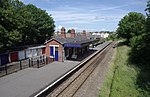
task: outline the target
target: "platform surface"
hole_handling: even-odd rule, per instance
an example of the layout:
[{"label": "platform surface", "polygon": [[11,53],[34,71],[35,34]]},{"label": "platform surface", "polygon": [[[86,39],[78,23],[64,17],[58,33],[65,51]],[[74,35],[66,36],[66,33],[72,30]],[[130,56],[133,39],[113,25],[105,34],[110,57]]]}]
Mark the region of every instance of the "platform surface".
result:
[{"label": "platform surface", "polygon": [[46,86],[65,73],[72,68],[78,64],[77,62],[70,62],[66,61],[68,62],[54,62],[50,64],[40,68],[28,68],[12,74],[8,75],[4,77],[0,78],[0,97],[28,97],[39,90],[45,86]]},{"label": "platform surface", "polygon": [[[48,85],[61,76],[74,67],[81,62],[73,61],[66,61],[64,62],[54,62],[40,68],[28,68],[17,72],[0,78],[0,97],[28,97],[32,95]],[[104,46],[108,44],[108,42],[101,44],[93,49],[98,50],[99,50],[103,48]]]}]

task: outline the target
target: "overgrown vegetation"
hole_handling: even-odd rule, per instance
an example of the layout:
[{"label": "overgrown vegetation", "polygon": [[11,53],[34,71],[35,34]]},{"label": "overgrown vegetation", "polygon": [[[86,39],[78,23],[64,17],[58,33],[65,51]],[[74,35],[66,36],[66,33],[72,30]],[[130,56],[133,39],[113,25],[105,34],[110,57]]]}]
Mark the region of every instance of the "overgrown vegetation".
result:
[{"label": "overgrown vegetation", "polygon": [[[131,48],[131,50],[129,54],[129,63],[134,65],[140,69],[138,76],[136,80],[136,83],[141,90],[142,91],[147,91],[148,95],[150,92],[150,36],[149,38],[150,34],[150,0],[147,3],[146,14],[146,18],[143,17],[145,16],[140,13],[130,13],[127,15],[119,22],[119,26],[117,32],[119,36],[127,39],[128,40],[127,43]],[[127,37],[124,37],[125,36]]]},{"label": "overgrown vegetation", "polygon": [[99,97],[109,97],[111,86],[112,81],[115,69],[116,66],[114,60],[115,62],[116,54],[116,49],[115,52],[113,56],[112,62],[110,64],[112,65],[109,65],[108,70],[106,72],[106,76],[105,80],[103,84],[103,86],[100,90],[100,92]]},{"label": "overgrown vegetation", "polygon": [[110,40],[114,40],[112,41],[117,40],[119,39],[117,34],[114,32],[113,33],[109,33],[109,35],[106,39],[107,41]]},{"label": "overgrown vegetation", "polygon": [[117,49],[117,55],[115,60],[114,63],[116,66],[116,70],[114,76],[114,78],[112,84],[112,88],[110,93],[110,97],[137,97],[141,95],[139,91],[138,90],[136,83],[136,79],[139,71],[137,68],[132,65],[128,64],[128,57],[130,56],[128,56],[130,48],[126,46],[119,46]]},{"label": "overgrown vegetation", "polygon": [[149,38],[150,34],[150,0],[149,0],[147,4],[147,8],[146,9],[147,12],[146,17],[147,15],[146,19],[145,16],[143,14],[135,12],[131,12],[127,14],[129,15],[124,16],[123,19],[121,19],[118,25],[119,26],[117,30],[117,32],[118,36],[126,39],[127,40],[126,43],[130,46],[131,46],[130,58],[133,63],[138,64],[146,64],[144,65],[150,64],[150,36]]},{"label": "overgrown vegetation", "polygon": [[5,49],[11,47],[21,46],[23,45],[42,44],[44,43],[46,39],[52,35],[54,31],[54,27],[55,27],[53,19],[46,11],[42,10],[31,4],[26,5],[24,4],[19,0],[0,0],[0,50]]},{"label": "overgrown vegetation", "polygon": [[[123,19],[120,20],[117,31],[118,37],[126,39],[126,41],[123,46],[118,47],[116,59],[114,62],[114,64],[118,66],[114,75],[113,82],[111,83],[107,83],[108,85],[112,84],[112,88],[110,93],[110,97],[150,97],[150,0],[148,0],[147,5],[146,12],[146,17],[142,14],[141,13],[133,12],[128,13],[128,15],[124,16]],[[104,90],[101,91],[103,95],[105,94]],[[100,97],[104,97],[106,96],[102,96],[100,92]],[[106,78],[106,80],[108,79],[110,78]],[[109,91],[109,87],[107,90]],[[105,84],[104,87],[106,87]]]},{"label": "overgrown vegetation", "polygon": [[120,44],[117,48],[117,52],[115,58],[109,67],[109,69],[106,75],[106,78],[102,88],[101,88],[99,97],[149,97],[150,95],[150,91],[144,89],[140,87],[139,86],[143,84],[143,81],[141,81],[145,79],[138,79],[140,73],[144,75],[144,77],[148,77],[148,74],[145,74],[145,72],[140,70],[142,69],[130,63],[129,62],[129,53],[131,49],[129,46],[122,44]]}]

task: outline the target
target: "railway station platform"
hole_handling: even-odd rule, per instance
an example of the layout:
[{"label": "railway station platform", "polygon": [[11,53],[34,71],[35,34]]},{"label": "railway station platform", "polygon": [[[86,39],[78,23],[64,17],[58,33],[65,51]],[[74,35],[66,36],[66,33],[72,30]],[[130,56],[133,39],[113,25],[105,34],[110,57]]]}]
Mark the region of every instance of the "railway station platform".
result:
[{"label": "railway station platform", "polygon": [[67,72],[69,70],[78,64],[80,62],[74,62],[68,61],[66,62],[54,62],[50,64],[40,68],[28,68],[17,72],[4,77],[0,78],[0,96],[3,97],[28,97],[32,95],[34,93],[38,91],[48,85],[56,79]]},{"label": "railway station platform", "polygon": [[[29,97],[34,94],[46,87],[48,85],[55,81],[58,78],[63,75],[78,64],[81,63],[78,61],[67,61],[63,62],[54,62],[40,68],[28,68],[17,72],[0,78],[0,96],[3,97]],[[92,49],[95,50],[100,50],[105,47],[105,46],[109,44],[109,42],[106,42]]]}]

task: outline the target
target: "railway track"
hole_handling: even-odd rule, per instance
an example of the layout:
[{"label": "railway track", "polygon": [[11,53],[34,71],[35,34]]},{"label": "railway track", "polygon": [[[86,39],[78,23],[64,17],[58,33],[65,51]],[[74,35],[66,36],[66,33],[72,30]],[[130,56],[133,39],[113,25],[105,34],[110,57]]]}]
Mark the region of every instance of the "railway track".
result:
[{"label": "railway track", "polygon": [[[106,54],[110,49],[111,48],[113,47],[113,43],[110,44],[101,51],[98,53],[92,58],[87,62],[85,62],[84,66],[77,71],[71,76],[56,88],[50,92],[47,96],[48,97],[73,97],[83,84],[92,73],[97,66],[98,66],[105,56]],[[38,95],[40,96],[33,96],[36,97],[46,97],[42,95]]]}]

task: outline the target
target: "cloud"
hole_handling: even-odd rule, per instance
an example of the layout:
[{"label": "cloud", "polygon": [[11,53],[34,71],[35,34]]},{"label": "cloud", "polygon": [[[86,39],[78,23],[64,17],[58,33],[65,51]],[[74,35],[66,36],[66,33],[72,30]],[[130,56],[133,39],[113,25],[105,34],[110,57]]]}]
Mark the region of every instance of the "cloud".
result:
[{"label": "cloud", "polygon": [[[123,16],[127,14],[129,12],[120,8],[122,8],[128,6],[128,4],[123,4],[125,5],[115,6],[111,6],[109,7],[105,5],[85,6],[70,6],[72,5],[59,6],[53,9],[44,9],[50,14],[51,14],[55,21],[57,25],[55,26],[63,25],[67,28],[68,26],[68,30],[70,28],[76,27],[76,31],[80,31],[84,30],[91,31],[102,31],[100,30],[108,31],[114,29],[114,31],[117,24]],[[59,29],[56,28],[58,32]]]},{"label": "cloud", "polygon": [[60,25],[56,28],[60,30],[60,29],[64,26]]},{"label": "cloud", "polygon": [[69,29],[70,28],[75,28],[80,31],[86,29],[90,31],[94,30],[95,31],[104,30],[111,29],[109,30],[116,29],[117,27],[117,25],[120,19],[124,16],[130,11],[141,11],[144,5],[145,7],[146,5],[147,0],[126,0],[120,1],[98,0],[56,0],[19,0],[22,1],[26,4],[31,3],[47,11],[49,15],[50,13],[54,19],[56,27],[56,30],[58,30],[63,26]]},{"label": "cloud", "polygon": [[[60,25],[56,27],[55,30],[56,31],[60,31],[62,27],[63,27],[65,26]],[[67,30],[71,29],[80,30],[76,27],[68,27],[70,28],[65,27],[66,31]]]},{"label": "cloud", "polygon": [[134,5],[138,5],[145,6],[146,5],[148,0],[138,0],[140,1],[136,0],[138,1],[133,1],[132,5],[133,4]]},{"label": "cloud", "polygon": [[[67,6],[68,7],[65,7],[55,10],[52,11],[47,9],[47,12],[52,15],[53,18],[54,16],[54,20],[57,22],[66,23],[81,23],[79,24],[84,23],[82,24],[88,23],[92,23],[104,21],[117,21],[125,14],[122,14],[123,11],[118,12],[115,13],[105,14],[101,15],[101,13],[105,12],[102,10],[94,10],[96,11],[100,11],[98,12],[100,13],[96,12],[92,12],[91,9],[87,10],[81,10],[78,8],[71,7]],[[110,8],[108,9],[112,9],[114,8]],[[120,14],[118,15],[117,13],[118,13]]]},{"label": "cloud", "polygon": [[119,9],[123,7],[126,7],[132,4],[123,4],[125,5],[114,6],[106,8],[99,9],[105,11],[107,10],[110,10]]},{"label": "cloud", "polygon": [[101,31],[111,31],[111,30],[106,28],[102,28],[102,29],[99,30]]}]

